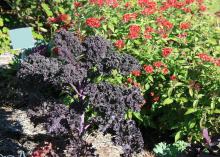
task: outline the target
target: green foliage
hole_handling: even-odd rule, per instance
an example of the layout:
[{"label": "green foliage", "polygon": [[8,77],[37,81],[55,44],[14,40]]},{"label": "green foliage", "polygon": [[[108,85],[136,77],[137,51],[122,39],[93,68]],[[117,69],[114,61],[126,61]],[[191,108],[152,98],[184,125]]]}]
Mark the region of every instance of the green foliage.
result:
[{"label": "green foliage", "polygon": [[[114,8],[111,4],[99,5],[77,1],[81,2],[82,6],[76,9],[78,15],[71,18],[78,23],[72,29],[76,31],[80,30],[81,34],[100,34],[115,42],[115,46],[120,51],[128,53],[138,58],[143,67],[142,71],[140,71],[140,75],[130,75],[129,78],[132,79],[132,85],[136,85],[140,87],[146,99],[146,103],[143,107],[141,114],[143,120],[142,122],[144,126],[153,126],[157,129],[163,132],[170,130],[176,131],[173,136],[177,140],[181,139],[198,140],[202,139],[200,132],[203,127],[212,128],[212,133],[219,133],[219,126],[220,94],[219,90],[220,82],[220,65],[219,67],[220,49],[219,42],[220,33],[216,27],[214,17],[202,12],[201,5],[205,6],[207,3],[201,4],[195,2],[186,6],[191,12],[186,12],[177,7],[171,7],[163,11],[156,10],[152,14],[146,15],[142,14],[143,9],[136,1],[132,1],[129,8],[125,7],[127,1],[123,1]],[[87,19],[94,17],[101,25],[97,27],[91,26],[89,24],[85,25]],[[136,25],[140,31],[136,35],[135,39],[130,37],[130,27]],[[159,22],[163,17],[171,26],[168,28]],[[171,48],[172,52],[167,56],[163,55],[164,48]],[[131,19],[125,20],[125,14],[134,14],[135,18]],[[146,38],[146,31],[149,26],[154,30],[149,33],[150,37]],[[155,0],[158,9],[164,6],[160,0]],[[122,40],[124,44],[122,47],[117,46],[118,40]],[[181,23],[185,23],[189,26],[186,28],[181,28]],[[159,61],[163,64],[159,67],[155,64]],[[152,72],[149,71],[149,65],[153,68]],[[157,33],[163,30],[165,34]],[[204,57],[210,58],[209,62]]]},{"label": "green foliage", "polygon": [[0,41],[0,54],[6,52],[10,50],[10,40],[8,35],[8,31],[9,31],[7,27],[4,26],[4,19],[0,17],[0,38],[1,36]]},{"label": "green foliage", "polygon": [[68,13],[73,10],[72,9],[72,0],[54,0],[33,1],[31,0],[8,0],[7,2],[12,8],[18,17],[18,20],[25,24],[26,26],[30,26],[34,28],[35,34],[39,34],[37,35],[41,37],[40,38],[44,37],[45,40],[50,40],[53,34],[56,29],[62,26],[65,26],[65,24],[59,23],[59,25],[51,25],[51,24],[48,19],[51,18],[56,17],[62,14]]},{"label": "green foliage", "polygon": [[[162,0],[155,0],[157,7],[153,14],[145,15],[142,14],[143,8],[134,1],[130,1],[129,7],[125,7],[127,1],[122,1],[114,6],[111,4],[100,5],[94,4],[84,0],[73,0],[69,1],[65,0],[33,1],[16,0],[14,1],[8,1],[16,12],[20,20],[33,27],[35,31],[35,36],[39,38],[49,40],[54,31],[62,27],[75,31],[80,37],[97,34],[101,35],[113,41],[116,47],[119,51],[131,54],[137,58],[143,66],[140,76],[130,75],[129,77],[132,81],[131,85],[140,87],[145,97],[146,102],[141,113],[136,118],[145,126],[153,127],[162,132],[171,130],[175,132],[173,135],[176,141],[180,139],[201,140],[200,132],[202,128],[209,128],[212,134],[220,133],[220,121],[219,117],[220,111],[220,68],[219,64],[220,52],[220,33],[219,28],[216,28],[216,20],[206,12],[204,14],[199,7],[208,3],[200,4],[197,2],[191,4],[187,4],[184,8],[171,7],[163,11],[160,9],[163,5]],[[104,76],[98,77],[94,82],[105,81],[115,84],[127,83],[125,79],[115,71],[112,77]],[[133,25],[139,26],[140,32],[135,40],[129,37],[130,29],[128,29]],[[96,19],[101,25],[97,27],[91,27],[86,22],[91,17]],[[158,21],[164,17],[167,23],[173,24],[169,29]],[[172,52],[165,58],[162,53],[164,48],[171,48]],[[138,16],[127,21],[124,16],[129,13],[134,13]],[[4,42],[0,41],[0,46],[4,44],[8,45],[7,33],[3,33],[3,38]],[[190,26],[184,30],[180,28],[181,23],[186,23]],[[151,27],[154,31],[145,33],[147,27]],[[79,2],[81,6],[75,7],[72,2]],[[122,47],[116,45],[119,40],[123,41]],[[151,66],[154,70],[150,73],[146,66]],[[0,33],[3,32],[2,23],[0,19]],[[154,65],[158,61],[163,64],[159,67]],[[133,113],[127,117],[134,117]],[[183,11],[188,8],[189,12]]]},{"label": "green foliage", "polygon": [[183,141],[179,141],[173,144],[167,144],[163,142],[160,143],[156,145],[155,146],[153,150],[157,157],[176,157],[182,153],[183,153],[187,146],[189,146],[189,144]]}]

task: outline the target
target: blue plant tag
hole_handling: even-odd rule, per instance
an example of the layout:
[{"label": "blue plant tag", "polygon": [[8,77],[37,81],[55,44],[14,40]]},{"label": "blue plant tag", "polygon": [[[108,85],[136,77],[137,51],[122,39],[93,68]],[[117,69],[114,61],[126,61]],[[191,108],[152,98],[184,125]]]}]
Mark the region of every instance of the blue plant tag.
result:
[{"label": "blue plant tag", "polygon": [[22,28],[14,29],[9,31],[9,35],[11,40],[12,48],[16,50],[25,49],[34,47],[34,40],[32,34],[31,27],[24,27],[26,28]]}]

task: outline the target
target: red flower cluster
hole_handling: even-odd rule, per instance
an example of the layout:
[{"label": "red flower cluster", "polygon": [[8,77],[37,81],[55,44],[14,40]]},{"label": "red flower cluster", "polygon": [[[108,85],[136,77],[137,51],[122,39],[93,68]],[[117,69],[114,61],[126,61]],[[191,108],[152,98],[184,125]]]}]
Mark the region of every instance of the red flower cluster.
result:
[{"label": "red flower cluster", "polygon": [[163,2],[163,4],[160,9],[160,11],[164,11],[172,7],[180,9],[181,8],[186,4],[184,2],[180,2],[176,0],[168,0],[165,2]]},{"label": "red flower cluster", "polygon": [[88,1],[92,4],[94,4],[100,6],[100,7],[104,5],[110,6],[114,8],[118,7],[118,5],[119,5],[117,0],[92,0]]},{"label": "red flower cluster", "polygon": [[104,5],[104,0],[89,0],[90,3],[93,4],[100,6],[100,7]]},{"label": "red flower cluster", "polygon": [[127,81],[129,84],[132,84],[133,82],[132,78],[128,78]]},{"label": "red flower cluster", "polygon": [[209,56],[209,55],[204,53],[200,53],[199,55],[198,53],[198,57],[202,60],[208,62],[210,62],[216,65],[216,66],[220,66],[220,58],[215,58],[211,56]]},{"label": "red flower cluster", "polygon": [[142,7],[155,8],[156,8],[157,3],[151,0],[138,0],[138,5]]},{"label": "red flower cluster", "polygon": [[56,23],[57,22],[57,18],[53,17],[50,17],[46,20],[50,23]]},{"label": "red flower cluster", "polygon": [[195,0],[185,0],[186,5],[187,4],[191,4],[195,2]]},{"label": "red flower cluster", "polygon": [[66,14],[63,14],[59,15],[58,19],[61,19],[59,20],[66,23],[70,22],[71,18],[70,15]]},{"label": "red flower cluster", "polygon": [[147,72],[146,73],[150,74],[154,72],[154,68],[150,65],[144,65],[143,69]]},{"label": "red flower cluster", "polygon": [[182,22],[181,24],[180,22],[180,29],[185,30],[190,28],[190,23],[186,22]]},{"label": "red flower cluster", "polygon": [[205,0],[197,0],[197,1],[199,4],[200,5],[205,2],[203,1]]},{"label": "red flower cluster", "polygon": [[176,80],[176,76],[175,75],[171,75],[170,78],[170,80]]},{"label": "red flower cluster", "polygon": [[124,48],[125,44],[123,40],[118,40],[114,43],[115,47],[118,47],[116,48],[120,49]]},{"label": "red flower cluster", "polygon": [[126,13],[128,14],[124,14],[123,17],[123,21],[125,22],[129,22],[131,20],[135,20],[137,17],[138,16],[137,13]]},{"label": "red flower cluster", "polygon": [[114,8],[118,7],[118,5],[119,5],[117,0],[105,0],[106,2],[105,1],[106,5],[110,6]]},{"label": "red flower cluster", "polygon": [[178,34],[178,37],[181,38],[186,38],[188,34],[186,33],[181,33],[183,34]]},{"label": "red flower cluster", "polygon": [[95,28],[99,28],[101,25],[100,20],[98,18],[90,17],[92,18],[87,18],[86,20],[86,24],[90,27]]},{"label": "red flower cluster", "polygon": [[164,63],[160,61],[157,61],[153,63],[154,67],[159,68],[165,65],[164,64]]},{"label": "red flower cluster", "polygon": [[129,33],[128,37],[131,39],[135,39],[138,38],[141,30],[140,26],[136,25],[131,25],[129,28]]},{"label": "red flower cluster", "polygon": [[80,2],[74,2],[73,4],[76,9],[82,6],[82,3]]},{"label": "red flower cluster", "polygon": [[34,151],[33,152],[31,155],[31,157],[44,157],[48,155],[50,152],[51,154],[52,148],[52,144],[51,143],[47,144],[46,142],[46,146],[40,147],[42,148],[37,149]]},{"label": "red flower cluster", "polygon": [[139,70],[135,70],[131,72],[133,74],[131,75],[137,76],[141,76],[141,72]]},{"label": "red flower cluster", "polygon": [[210,62],[214,60],[213,57],[210,56],[204,53],[200,53],[199,55],[198,53],[198,57],[202,60],[208,62]]},{"label": "red flower cluster", "polygon": [[128,78],[127,81],[127,83],[132,84],[134,85],[132,86],[139,87],[137,88],[141,87],[141,84],[136,82],[131,78]]},{"label": "red flower cluster", "polygon": [[162,17],[158,18],[157,19],[157,23],[159,24],[166,29],[169,30],[173,28],[173,24],[166,19]]},{"label": "red flower cluster", "polygon": [[144,9],[141,13],[144,15],[150,15],[155,13],[157,9],[156,6],[157,8],[157,3],[153,1],[145,0],[138,0],[139,7],[140,6],[144,8]]},{"label": "red flower cluster", "polygon": [[132,6],[133,5],[129,2],[126,2],[124,6],[126,8],[131,8]]},{"label": "red flower cluster", "polygon": [[220,68],[220,58],[216,59],[214,59],[213,63],[217,66],[219,66]]},{"label": "red flower cluster", "polygon": [[166,67],[162,69],[162,73],[165,75],[169,73],[168,67],[167,69]]},{"label": "red flower cluster", "polygon": [[152,27],[147,27],[144,32],[144,38],[147,39],[152,39],[152,37],[151,33],[155,31],[154,30]]},{"label": "red flower cluster", "polygon": [[171,54],[169,53],[172,53],[172,48],[163,48],[162,51],[162,55],[163,57],[167,57]]},{"label": "red flower cluster", "polygon": [[200,11],[204,12],[205,10],[206,12],[206,8],[207,9],[205,5],[200,5],[199,7]]},{"label": "red flower cluster", "polygon": [[50,17],[47,19],[49,23],[51,23],[64,22],[66,24],[70,23],[71,19],[71,16],[67,14],[60,14],[59,16],[55,18],[56,17]]},{"label": "red flower cluster", "polygon": [[186,13],[191,13],[192,12],[190,8],[186,7],[182,8],[182,10]]}]

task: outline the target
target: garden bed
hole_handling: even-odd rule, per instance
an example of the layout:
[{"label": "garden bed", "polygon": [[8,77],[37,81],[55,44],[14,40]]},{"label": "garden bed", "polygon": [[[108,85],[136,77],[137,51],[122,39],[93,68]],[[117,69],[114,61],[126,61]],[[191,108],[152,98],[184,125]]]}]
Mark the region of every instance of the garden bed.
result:
[{"label": "garden bed", "polygon": [[[147,156],[168,157],[175,157],[220,156],[220,105],[220,44],[220,33],[212,10],[207,11],[210,2],[203,0],[148,0],[126,1],[91,0],[65,1],[48,1],[36,2],[30,1],[13,3],[8,2],[12,12],[18,13],[15,21],[11,21],[14,17],[6,12],[0,17],[0,32],[2,36],[0,54],[0,155],[17,155],[24,151],[25,156],[38,157],[59,157],[104,156],[143,157]],[[37,42],[35,47],[28,49],[17,55],[1,54],[10,50],[8,30],[23,25],[33,26],[33,34]],[[36,8],[28,10],[26,8]]]}]

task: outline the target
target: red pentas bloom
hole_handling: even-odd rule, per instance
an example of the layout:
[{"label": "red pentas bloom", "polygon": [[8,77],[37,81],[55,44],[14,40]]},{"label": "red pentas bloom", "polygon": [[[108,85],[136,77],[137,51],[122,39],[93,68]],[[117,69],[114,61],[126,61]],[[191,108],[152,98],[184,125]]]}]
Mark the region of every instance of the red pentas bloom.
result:
[{"label": "red pentas bloom", "polygon": [[214,60],[214,64],[217,66],[220,66],[220,58]]},{"label": "red pentas bloom", "polygon": [[133,5],[129,2],[126,2],[124,6],[126,8],[131,8],[132,6]]},{"label": "red pentas bloom", "polygon": [[205,5],[200,5],[199,10],[203,12],[203,11],[207,11],[205,10],[207,9]]},{"label": "red pentas bloom", "polygon": [[50,17],[46,20],[50,23],[55,23],[59,20],[58,19],[54,17]]},{"label": "red pentas bloom", "polygon": [[145,8],[141,13],[144,15],[150,15],[155,13],[156,9],[152,8]]},{"label": "red pentas bloom", "polygon": [[186,13],[191,13],[192,12],[190,8],[186,7],[182,8],[182,10]]},{"label": "red pentas bloom", "polygon": [[123,17],[123,21],[125,22],[129,22],[131,20],[135,20],[137,17],[138,16],[137,13],[126,13],[128,14],[124,14]]},{"label": "red pentas bloom", "polygon": [[136,25],[131,25],[129,28],[129,33],[128,37],[131,39],[135,39],[138,38],[141,30],[140,26]]},{"label": "red pentas bloom", "polygon": [[157,61],[152,64],[157,68],[161,68],[159,67],[164,66],[164,63],[160,61]]},{"label": "red pentas bloom", "polygon": [[80,2],[74,2],[73,4],[75,8],[81,7],[82,5],[82,3]]},{"label": "red pentas bloom", "polygon": [[158,96],[154,96],[152,100],[154,103],[159,101],[160,97]]},{"label": "red pentas bloom", "polygon": [[176,80],[176,76],[175,75],[171,75],[170,78],[170,80]]},{"label": "red pentas bloom", "polygon": [[148,28],[147,26],[144,32],[144,38],[147,39],[152,39],[152,37],[151,33],[155,31],[154,30],[153,28],[149,26]]},{"label": "red pentas bloom", "polygon": [[144,9],[141,13],[144,15],[150,15],[155,13],[157,9],[157,7],[156,9],[157,3],[153,1],[145,0],[139,0],[138,3],[140,6],[144,7]]},{"label": "red pentas bloom", "polygon": [[140,88],[141,86],[141,84],[136,82],[133,82],[133,85],[136,87]]},{"label": "red pentas bloom", "polygon": [[89,0],[90,3],[93,4],[100,6],[100,7],[104,5],[104,0]]},{"label": "red pentas bloom", "polygon": [[185,30],[190,28],[190,23],[186,22],[182,22],[181,24],[180,22],[180,29]]},{"label": "red pentas bloom", "polygon": [[178,34],[178,37],[181,38],[186,38],[188,34],[186,33],[181,33],[183,34]]},{"label": "red pentas bloom", "polygon": [[70,15],[66,14],[60,14],[58,17],[58,21],[66,23],[70,23],[71,19]]},{"label": "red pentas bloom", "polygon": [[158,19],[157,17],[157,23],[165,28],[169,30],[173,28],[173,24],[163,17],[159,17]]},{"label": "red pentas bloom", "polygon": [[167,57],[171,54],[169,53],[172,53],[172,48],[163,48],[162,51],[162,55],[163,57]]},{"label": "red pentas bloom", "polygon": [[86,20],[86,24],[90,27],[95,28],[99,28],[101,25],[100,20],[98,18],[90,17],[92,18],[87,18]]},{"label": "red pentas bloom", "polygon": [[116,48],[120,49],[124,48],[125,44],[123,40],[118,40],[114,43],[115,47],[118,47]]},{"label": "red pentas bloom", "polygon": [[183,2],[176,2],[174,5],[175,8],[179,9],[185,6],[185,3]]},{"label": "red pentas bloom", "polygon": [[201,60],[209,62],[213,61],[213,57],[210,56],[204,53],[199,53],[198,56]]},{"label": "red pentas bloom", "polygon": [[205,2],[203,1],[205,0],[197,0],[197,1],[200,5]]},{"label": "red pentas bloom", "polygon": [[58,55],[60,50],[60,48],[59,47],[55,47],[51,50],[57,55]]},{"label": "red pentas bloom", "polygon": [[159,10],[162,12],[170,8],[171,6],[168,2],[164,2],[161,4],[163,4],[160,8]]},{"label": "red pentas bloom", "polygon": [[140,76],[141,74],[142,73],[138,70],[134,70],[130,73],[132,73],[132,75],[136,76]]},{"label": "red pentas bloom", "polygon": [[148,26],[149,27],[146,27],[145,31],[150,33],[154,32],[154,29],[152,27]]},{"label": "red pentas bloom", "polygon": [[127,81],[127,82],[131,84],[132,82],[133,84],[133,82],[132,78],[128,78]]},{"label": "red pentas bloom", "polygon": [[144,65],[144,67],[143,67],[146,72],[146,73],[150,74],[153,73],[154,69],[151,65]]},{"label": "red pentas bloom", "polygon": [[191,4],[195,2],[195,0],[185,0],[186,5],[187,4]]},{"label": "red pentas bloom", "polygon": [[163,74],[165,75],[169,73],[169,72],[168,68],[163,68],[162,71]]},{"label": "red pentas bloom", "polygon": [[152,8],[156,8],[157,4],[157,3],[151,0],[138,0],[138,5],[142,7]]},{"label": "red pentas bloom", "polygon": [[105,0],[106,5],[109,6],[110,6],[114,8],[118,7],[118,5],[119,5],[117,0]]}]

